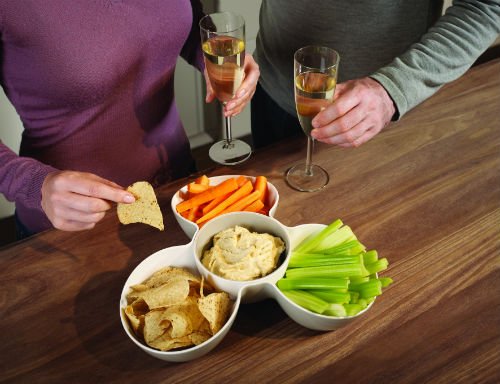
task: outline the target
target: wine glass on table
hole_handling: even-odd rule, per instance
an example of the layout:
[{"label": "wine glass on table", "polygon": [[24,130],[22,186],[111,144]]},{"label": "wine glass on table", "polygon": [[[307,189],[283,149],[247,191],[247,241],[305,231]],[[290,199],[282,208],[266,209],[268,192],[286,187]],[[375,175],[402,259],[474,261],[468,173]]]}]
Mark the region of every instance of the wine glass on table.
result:
[{"label": "wine glass on table", "polygon": [[[243,81],[244,75],[245,43],[245,23],[242,16],[228,12],[205,15],[199,22],[205,65],[209,80],[216,97],[224,106],[232,99]],[[251,154],[251,147],[243,141],[232,138],[231,125],[231,116],[225,116],[225,126],[226,138],[213,144],[209,151],[210,158],[217,163],[225,165],[234,165],[245,161]]]},{"label": "wine glass on table", "polygon": [[313,139],[310,134],[312,130],[312,121],[315,116],[333,102],[334,94],[336,86],[339,61],[339,54],[331,48],[320,46],[307,46],[297,50],[294,55],[294,82],[296,110],[300,124],[307,137],[307,151],[306,162],[294,166],[288,170],[285,177],[288,184],[293,188],[300,191],[310,192],[317,191],[325,187],[329,181],[329,175],[321,166],[312,163]]}]

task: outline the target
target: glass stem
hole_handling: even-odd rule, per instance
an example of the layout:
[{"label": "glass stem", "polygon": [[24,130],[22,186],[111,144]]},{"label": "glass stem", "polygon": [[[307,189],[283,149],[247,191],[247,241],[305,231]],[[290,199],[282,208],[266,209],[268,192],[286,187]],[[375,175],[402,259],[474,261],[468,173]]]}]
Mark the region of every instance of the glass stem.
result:
[{"label": "glass stem", "polygon": [[305,174],[308,176],[312,176],[312,156],[313,144],[313,140],[308,134],[307,139],[307,152],[306,159]]},{"label": "glass stem", "polygon": [[231,117],[229,116],[225,116],[225,122],[226,136],[226,140],[228,144],[230,144],[232,140],[231,125]]}]

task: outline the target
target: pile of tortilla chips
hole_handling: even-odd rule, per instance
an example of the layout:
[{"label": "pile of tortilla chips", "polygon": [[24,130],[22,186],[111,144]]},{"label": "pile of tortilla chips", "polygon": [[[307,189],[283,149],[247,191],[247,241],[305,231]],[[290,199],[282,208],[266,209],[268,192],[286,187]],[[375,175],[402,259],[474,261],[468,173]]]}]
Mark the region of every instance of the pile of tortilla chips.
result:
[{"label": "pile of tortilla chips", "polygon": [[154,348],[164,351],[200,344],[219,331],[228,319],[232,305],[229,295],[225,292],[215,292],[213,288],[184,268],[166,267],[156,272],[149,278],[141,284],[132,286],[130,292],[127,296],[127,307],[123,310],[135,332],[145,343]]}]

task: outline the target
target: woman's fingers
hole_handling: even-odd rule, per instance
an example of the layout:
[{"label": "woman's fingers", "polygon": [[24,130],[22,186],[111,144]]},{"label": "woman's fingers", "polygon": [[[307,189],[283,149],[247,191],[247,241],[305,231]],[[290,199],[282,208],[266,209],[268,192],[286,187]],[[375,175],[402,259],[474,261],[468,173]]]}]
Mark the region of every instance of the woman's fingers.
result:
[{"label": "woman's fingers", "polygon": [[258,65],[250,54],[246,54],[244,68],[244,80],[236,92],[235,97],[229,102],[227,104],[225,108],[225,116],[234,116],[240,113],[250,101],[255,91],[260,75],[260,71]]},{"label": "woman's fingers", "polygon": [[112,202],[123,203],[130,203],[135,201],[134,196],[115,183],[90,173],[67,171],[52,172],[46,177],[42,186],[42,208],[55,228],[66,230],[81,230],[91,228],[104,217],[106,211],[112,207]]}]

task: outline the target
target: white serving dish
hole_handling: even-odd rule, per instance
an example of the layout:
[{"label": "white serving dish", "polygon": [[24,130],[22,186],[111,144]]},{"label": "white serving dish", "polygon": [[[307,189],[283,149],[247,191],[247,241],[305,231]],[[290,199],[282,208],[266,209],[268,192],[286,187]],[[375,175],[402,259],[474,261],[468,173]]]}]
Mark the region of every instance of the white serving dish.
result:
[{"label": "white serving dish", "polygon": [[[162,249],[143,260],[134,270],[125,283],[122,292],[120,302],[120,313],[121,321],[126,333],[135,344],[145,352],[159,359],[172,362],[182,362],[192,360],[202,356],[214,349],[223,339],[233,324],[241,304],[271,298],[275,299],[292,320],[309,329],[321,331],[329,331],[337,329],[347,324],[367,311],[373,303],[355,316],[347,317],[334,317],[317,314],[300,307],[289,299],[277,288],[276,283],[285,274],[290,257],[290,251],[311,233],[320,231],[326,225],[318,224],[306,224],[293,227],[286,227],[275,219],[261,214],[248,212],[234,212],[214,218],[199,230],[189,244]],[[160,351],[150,347],[140,341],[130,327],[127,319],[122,310],[127,304],[126,298],[131,286],[142,282],[158,270],[167,266],[185,267],[194,273],[204,276],[217,290],[228,292],[234,302],[232,311],[226,323],[218,333],[200,345],[177,351]],[[286,254],[283,261],[274,272],[260,279],[245,282],[228,280],[214,274],[206,269],[199,260],[202,250],[215,233],[235,225],[245,226],[260,232],[267,232],[281,237],[286,245]]]}]

